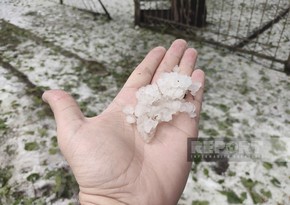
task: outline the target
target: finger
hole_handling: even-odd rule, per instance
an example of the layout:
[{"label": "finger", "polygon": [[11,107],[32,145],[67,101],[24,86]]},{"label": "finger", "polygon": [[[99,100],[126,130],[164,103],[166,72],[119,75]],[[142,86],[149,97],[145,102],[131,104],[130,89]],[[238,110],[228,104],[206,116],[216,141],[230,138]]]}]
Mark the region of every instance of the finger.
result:
[{"label": "finger", "polygon": [[[43,101],[44,101],[49,104],[54,114],[58,130],[59,131],[61,131],[61,129],[65,129],[72,133],[76,131],[76,130],[79,126],[78,125],[85,119],[78,105],[74,99],[68,94],[65,92],[61,90],[50,90],[43,93],[42,97]],[[69,134],[71,133],[66,133]]]},{"label": "finger", "polygon": [[156,81],[159,77],[161,73],[166,72],[171,72],[176,65],[178,65],[187,47],[187,42],[181,39],[178,39],[173,42],[171,46],[166,53],[163,59],[155,73],[152,82],[156,82]]},{"label": "finger", "polygon": [[197,56],[197,52],[196,50],[192,48],[188,48],[185,52],[183,56],[179,65],[181,75],[182,74],[191,76],[192,73],[194,69],[196,62]]},{"label": "finger", "polygon": [[193,72],[191,77],[193,82],[197,82],[201,83],[201,87],[200,88],[197,92],[194,97],[190,95],[187,95],[185,99],[195,104],[196,110],[197,120],[199,119],[199,115],[201,110],[201,108],[203,97],[205,81],[205,76],[203,71],[199,69],[198,69]]},{"label": "finger", "polygon": [[202,70],[195,70],[192,74],[192,81],[195,82],[199,82],[201,83],[201,87],[198,91],[194,97],[190,95],[187,95],[185,99],[187,100],[185,101],[191,102],[195,105],[195,109],[196,117],[194,118],[190,118],[190,116],[186,113],[180,113],[174,118],[170,124],[178,129],[186,135],[183,136],[187,137],[191,136],[197,136],[198,125],[200,112],[201,111],[201,107],[203,95],[204,81],[204,74]]},{"label": "finger", "polygon": [[124,86],[124,88],[135,88],[137,89],[150,83],[155,73],[155,72],[164,56],[166,52],[166,49],[162,47],[156,47],[148,53],[146,57],[132,73],[128,79]]}]

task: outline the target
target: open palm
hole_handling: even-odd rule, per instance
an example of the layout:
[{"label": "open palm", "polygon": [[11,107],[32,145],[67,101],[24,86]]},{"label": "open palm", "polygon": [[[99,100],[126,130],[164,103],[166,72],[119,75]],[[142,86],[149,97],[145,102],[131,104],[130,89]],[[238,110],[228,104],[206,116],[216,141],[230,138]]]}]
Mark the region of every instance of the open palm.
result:
[{"label": "open palm", "polygon": [[[44,101],[48,102],[54,113],[57,122],[58,142],[61,150],[72,169],[80,188],[80,204],[136,204],[165,205],[176,204],[184,188],[191,165],[187,160],[187,137],[197,137],[198,118],[191,119],[187,114],[182,113],[175,116],[171,122],[160,124],[152,142],[148,144],[144,142],[138,133],[135,125],[128,124],[122,111],[125,105],[132,105],[136,103],[135,93],[141,87],[156,81],[162,72],[170,72],[175,65],[179,65],[183,74],[191,76],[194,81],[198,81],[204,84],[204,73],[200,70],[194,70],[197,53],[194,49],[188,48],[186,42],[182,40],[176,40],[167,51],[163,47],[158,47],[149,52],[143,61],[133,72],[118,95],[103,113],[93,118],[85,118],[81,112],[77,104],[69,94],[59,90],[46,91],[43,96]],[[201,88],[194,98],[187,95],[187,100],[193,102],[197,107],[197,117],[200,111],[203,92]]]}]

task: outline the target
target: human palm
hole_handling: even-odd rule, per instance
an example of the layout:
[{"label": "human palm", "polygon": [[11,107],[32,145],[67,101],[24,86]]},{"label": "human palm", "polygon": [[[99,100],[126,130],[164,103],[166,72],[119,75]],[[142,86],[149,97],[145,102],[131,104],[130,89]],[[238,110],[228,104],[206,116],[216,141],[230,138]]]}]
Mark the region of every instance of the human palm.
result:
[{"label": "human palm", "polygon": [[103,113],[93,118],[85,118],[74,100],[63,91],[53,90],[45,92],[43,98],[51,107],[56,118],[58,133],[58,142],[61,150],[72,169],[80,188],[80,204],[136,204],[165,205],[176,204],[181,194],[186,182],[191,165],[186,159],[187,137],[197,137],[198,118],[201,106],[202,94],[202,88],[195,97],[187,96],[186,100],[193,102],[196,106],[197,117],[193,119],[183,113],[176,115],[171,122],[159,124],[154,139],[148,144],[143,141],[135,126],[126,122],[125,115],[122,110],[127,104],[132,105],[136,103],[135,94],[138,88],[154,82],[162,72],[170,71],[177,63],[181,68],[181,73],[192,76],[192,80],[204,83],[204,77],[203,72],[199,70],[193,71],[197,54],[194,49],[187,49],[186,42],[182,40],[176,40],[167,52],[164,48],[160,47],[153,49],[133,72],[118,95]]}]

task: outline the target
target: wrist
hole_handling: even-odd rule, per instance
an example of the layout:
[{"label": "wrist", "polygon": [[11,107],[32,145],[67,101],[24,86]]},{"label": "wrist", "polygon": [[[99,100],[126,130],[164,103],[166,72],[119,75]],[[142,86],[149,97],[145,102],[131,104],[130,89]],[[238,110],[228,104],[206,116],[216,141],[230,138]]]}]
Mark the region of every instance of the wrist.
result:
[{"label": "wrist", "polygon": [[107,196],[94,195],[86,194],[82,192],[80,192],[79,195],[79,201],[81,205],[109,205],[107,204],[114,205],[124,205],[127,203],[125,203],[113,198],[111,198]]}]

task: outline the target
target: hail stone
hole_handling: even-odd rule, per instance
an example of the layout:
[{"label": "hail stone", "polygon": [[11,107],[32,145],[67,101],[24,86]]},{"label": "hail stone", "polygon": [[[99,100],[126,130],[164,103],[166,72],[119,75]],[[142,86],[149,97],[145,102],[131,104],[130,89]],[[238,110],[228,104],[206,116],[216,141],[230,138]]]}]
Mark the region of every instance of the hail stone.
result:
[{"label": "hail stone", "polygon": [[201,82],[193,82],[190,76],[179,74],[180,68],[176,66],[173,72],[165,73],[161,74],[160,78],[158,79],[156,83],[145,86],[140,88],[136,93],[137,103],[135,107],[129,106],[124,107],[123,111],[126,115],[126,119],[128,123],[132,124],[136,123],[137,129],[139,133],[146,143],[149,143],[151,141],[155,134],[158,124],[162,122],[167,122],[171,121],[174,115],[183,112],[188,113],[191,118],[194,118],[196,116],[194,103],[188,102],[184,99],[186,94],[190,94],[194,97],[201,86]]}]

